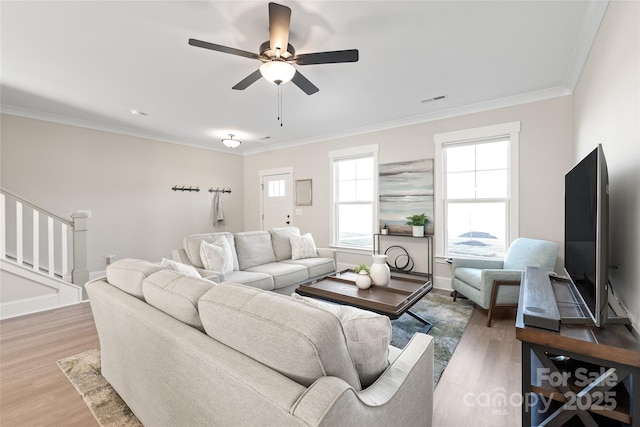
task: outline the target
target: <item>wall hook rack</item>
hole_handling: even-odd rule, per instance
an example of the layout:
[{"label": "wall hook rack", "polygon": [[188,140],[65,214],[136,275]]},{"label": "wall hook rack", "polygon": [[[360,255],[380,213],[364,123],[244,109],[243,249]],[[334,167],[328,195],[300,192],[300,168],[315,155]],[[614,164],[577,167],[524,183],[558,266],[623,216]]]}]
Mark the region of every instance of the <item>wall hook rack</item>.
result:
[{"label": "wall hook rack", "polygon": [[211,193],[217,192],[226,193],[231,193],[231,189],[225,189],[227,188],[219,189],[220,188],[213,189],[213,187],[211,187],[208,191]]},{"label": "wall hook rack", "polygon": [[200,190],[198,185],[196,188],[191,187],[193,186],[185,187],[186,186],[178,187],[177,185],[171,188],[174,191],[180,191],[199,192]]}]

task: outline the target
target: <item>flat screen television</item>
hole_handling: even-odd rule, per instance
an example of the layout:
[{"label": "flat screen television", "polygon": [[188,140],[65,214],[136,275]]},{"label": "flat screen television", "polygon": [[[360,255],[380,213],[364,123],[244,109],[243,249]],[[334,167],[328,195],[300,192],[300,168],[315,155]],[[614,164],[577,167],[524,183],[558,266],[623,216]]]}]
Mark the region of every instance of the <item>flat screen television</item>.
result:
[{"label": "flat screen television", "polygon": [[598,146],[565,175],[565,244],[564,255],[565,269],[574,285],[588,312],[588,315],[596,326],[600,327],[606,323],[608,307],[608,241],[609,237],[608,204],[608,175],[605,157],[602,146]]}]

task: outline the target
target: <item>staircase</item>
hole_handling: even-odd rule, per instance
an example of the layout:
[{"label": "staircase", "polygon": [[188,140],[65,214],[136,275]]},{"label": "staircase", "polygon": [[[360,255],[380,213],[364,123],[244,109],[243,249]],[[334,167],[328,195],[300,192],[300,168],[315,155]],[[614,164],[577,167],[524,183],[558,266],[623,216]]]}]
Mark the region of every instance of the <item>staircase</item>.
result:
[{"label": "staircase", "polygon": [[80,302],[85,299],[84,284],[90,279],[87,267],[87,221],[89,214],[85,211],[77,211],[68,219],[63,218],[33,204],[7,190],[0,188],[0,319],[7,318]]}]

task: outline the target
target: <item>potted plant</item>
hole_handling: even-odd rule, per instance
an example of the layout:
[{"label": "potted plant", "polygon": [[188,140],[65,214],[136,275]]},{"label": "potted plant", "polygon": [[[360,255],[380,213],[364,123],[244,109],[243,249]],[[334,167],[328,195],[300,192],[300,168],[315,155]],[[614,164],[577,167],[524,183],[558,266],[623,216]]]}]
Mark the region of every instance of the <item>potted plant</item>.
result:
[{"label": "potted plant", "polygon": [[424,226],[428,219],[425,213],[421,214],[416,214],[406,217],[407,221],[407,225],[413,226],[413,237],[424,237]]},{"label": "potted plant", "polygon": [[354,272],[357,273],[356,281],[356,286],[361,289],[368,289],[371,285],[370,271],[369,267],[365,264],[361,264],[354,268]]}]

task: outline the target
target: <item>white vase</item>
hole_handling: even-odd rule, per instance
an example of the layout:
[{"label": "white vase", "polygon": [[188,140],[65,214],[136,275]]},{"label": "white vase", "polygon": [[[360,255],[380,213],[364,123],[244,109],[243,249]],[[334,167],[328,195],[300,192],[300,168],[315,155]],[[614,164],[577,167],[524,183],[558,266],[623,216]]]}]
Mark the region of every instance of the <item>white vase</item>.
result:
[{"label": "white vase", "polygon": [[412,226],[413,228],[413,236],[416,237],[424,237],[424,226]]},{"label": "white vase", "polygon": [[389,267],[386,263],[387,255],[377,254],[373,254],[373,263],[370,269],[370,275],[371,279],[375,285],[380,286],[384,286],[388,285],[390,278],[390,271]]},{"label": "white vase", "polygon": [[371,280],[370,276],[365,272],[367,271],[360,271],[357,276],[355,282],[357,287],[361,289],[368,289],[371,285]]}]

